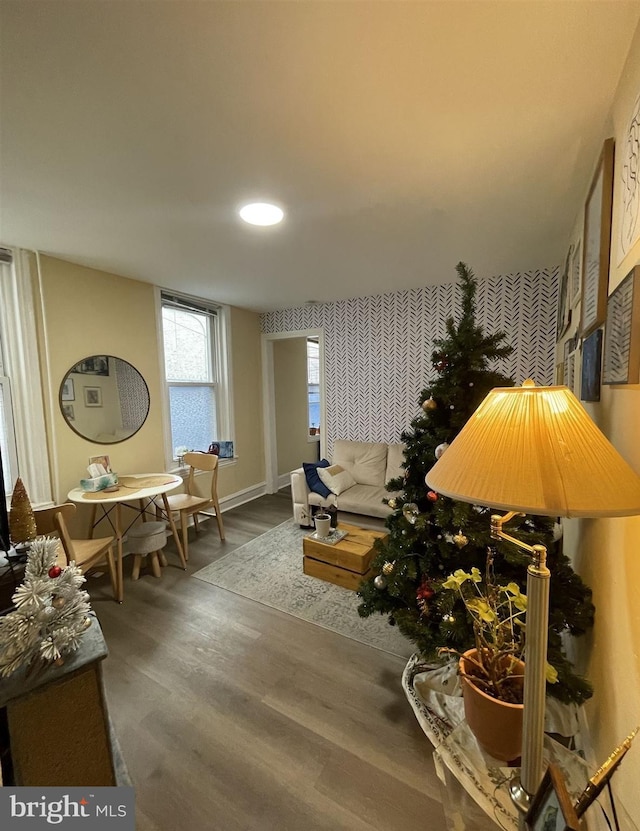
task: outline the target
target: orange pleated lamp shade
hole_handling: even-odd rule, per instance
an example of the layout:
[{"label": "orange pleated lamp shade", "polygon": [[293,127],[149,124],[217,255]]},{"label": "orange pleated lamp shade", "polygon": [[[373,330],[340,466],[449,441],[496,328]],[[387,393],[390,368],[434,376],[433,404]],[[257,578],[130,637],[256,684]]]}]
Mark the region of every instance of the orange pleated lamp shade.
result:
[{"label": "orange pleated lamp shade", "polygon": [[426,477],[429,487],[441,494],[458,500],[509,511],[551,516],[582,517],[626,516],[640,513],[640,479],[595,424],[570,390],[563,386],[537,387],[529,380],[522,387],[496,388],[491,391]]}]

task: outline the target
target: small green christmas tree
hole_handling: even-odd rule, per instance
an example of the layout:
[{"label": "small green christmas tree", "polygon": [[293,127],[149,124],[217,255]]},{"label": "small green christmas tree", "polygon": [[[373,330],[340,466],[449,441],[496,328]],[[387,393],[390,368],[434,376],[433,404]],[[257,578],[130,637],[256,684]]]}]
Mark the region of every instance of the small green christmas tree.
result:
[{"label": "small green christmas tree", "polygon": [[[451,318],[446,323],[446,337],[435,341],[432,362],[437,374],[433,383],[421,392],[421,411],[401,437],[405,445],[404,477],[388,482],[386,488],[401,495],[387,499],[393,511],[385,521],[389,532],[386,540],[378,542],[372,578],[361,585],[359,613],[364,618],[376,612],[386,614],[426,659],[436,659],[440,647],[464,649],[474,646],[473,629],[463,604],[450,592],[441,590],[444,579],[457,569],[483,568],[488,546],[495,548],[494,568],[497,581],[504,584],[514,581],[525,592],[527,556],[507,543],[493,541],[490,536],[490,510],[451,500],[429,490],[425,483],[425,475],[493,387],[512,386],[514,381],[490,368],[490,362],[507,357],[512,350],[501,331],[487,336],[475,322],[475,300],[476,284],[472,271],[462,262],[457,267],[463,290],[462,312],[457,323]],[[525,542],[546,544],[551,572],[549,648],[548,661],[558,671],[558,682],[548,686],[548,692],[562,701],[579,703],[591,696],[591,686],[574,672],[562,649],[561,636],[565,632],[580,636],[592,625],[594,612],[590,590],[579,578],[553,539],[553,522],[545,517],[524,517],[515,533]]]},{"label": "small green christmas tree", "polygon": [[17,589],[12,597],[16,610],[0,618],[0,676],[8,676],[24,665],[31,667],[62,661],[63,654],[78,649],[81,636],[90,624],[88,594],[80,588],[86,580],[74,563],[63,568],[56,564],[56,556],[59,543],[58,539],[39,537],[30,546],[26,564],[24,581]]}]

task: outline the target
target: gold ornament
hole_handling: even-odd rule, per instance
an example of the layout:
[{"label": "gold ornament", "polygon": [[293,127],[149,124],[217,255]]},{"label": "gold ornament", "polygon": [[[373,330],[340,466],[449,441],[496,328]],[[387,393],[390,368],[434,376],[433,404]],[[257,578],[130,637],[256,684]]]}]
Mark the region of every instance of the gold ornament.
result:
[{"label": "gold ornament", "polygon": [[65,606],[66,602],[65,598],[64,598],[60,596],[56,596],[52,601],[52,606],[56,609],[60,610],[61,609]]},{"label": "gold ornament", "polygon": [[426,412],[434,410],[437,408],[437,402],[431,397],[427,399],[422,403],[422,409]]},{"label": "gold ornament", "polygon": [[460,530],[457,534],[453,536],[453,541],[456,545],[460,549],[464,547],[468,544],[469,540]]},{"label": "gold ornament", "polygon": [[397,506],[397,500],[393,497],[389,499],[387,503],[389,507],[393,510],[395,510]]},{"label": "gold ornament", "polygon": [[388,561],[384,563],[382,570],[384,575],[389,575],[393,573],[395,567],[395,563]]},{"label": "gold ornament", "polygon": [[91,618],[87,617],[84,622],[84,628],[86,629],[90,627],[92,623]]},{"label": "gold ornament", "polygon": [[420,512],[417,504],[413,503],[406,503],[403,507],[402,511],[404,517],[410,524],[415,525]]}]

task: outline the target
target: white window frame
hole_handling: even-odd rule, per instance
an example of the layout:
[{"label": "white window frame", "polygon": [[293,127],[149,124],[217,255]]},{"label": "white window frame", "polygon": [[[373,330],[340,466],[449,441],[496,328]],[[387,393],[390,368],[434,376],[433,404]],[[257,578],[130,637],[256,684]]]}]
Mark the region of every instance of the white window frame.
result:
[{"label": "white window frame", "polygon": [[[217,428],[220,435],[211,439],[234,441],[234,454],[236,456],[232,397],[231,376],[229,308],[214,302],[169,290],[157,289],[156,298],[158,326],[159,352],[163,386],[163,419],[165,443],[165,457],[168,470],[175,469],[176,459],[171,437],[170,385],[186,385],[212,386],[215,391]],[[168,381],[164,356],[164,331],[162,310],[164,305],[172,305],[164,301],[167,296],[184,302],[185,308],[192,304],[194,311],[209,310],[216,313],[210,319],[211,357],[214,370],[213,381],[191,382]],[[235,459],[220,459],[220,467],[235,463]]]}]

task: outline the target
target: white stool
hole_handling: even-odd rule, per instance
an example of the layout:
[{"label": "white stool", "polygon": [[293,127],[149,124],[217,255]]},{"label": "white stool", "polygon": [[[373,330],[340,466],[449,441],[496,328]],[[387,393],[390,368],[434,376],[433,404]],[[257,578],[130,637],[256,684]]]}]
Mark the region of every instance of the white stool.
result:
[{"label": "white stool", "polygon": [[166,566],[167,562],[161,549],[167,544],[166,522],[152,521],[135,525],[127,532],[128,549],[135,555],[132,576],[132,580],[138,580],[143,556],[147,558],[151,566],[153,575],[157,578],[161,577],[161,565]]}]

